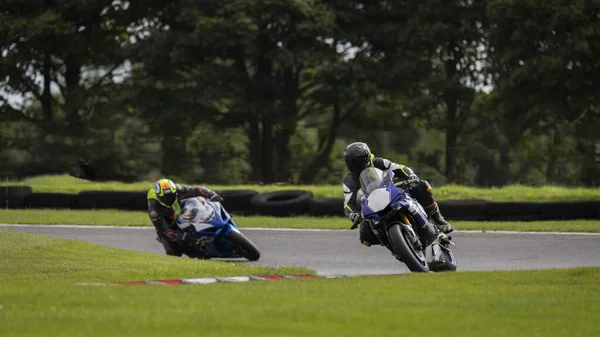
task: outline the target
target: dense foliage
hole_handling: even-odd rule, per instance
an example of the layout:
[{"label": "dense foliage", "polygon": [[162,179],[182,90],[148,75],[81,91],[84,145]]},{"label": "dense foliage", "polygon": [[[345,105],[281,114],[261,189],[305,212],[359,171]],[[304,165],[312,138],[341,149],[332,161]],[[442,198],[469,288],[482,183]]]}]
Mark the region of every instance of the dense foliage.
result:
[{"label": "dense foliage", "polygon": [[163,174],[189,181],[212,183],[339,183],[344,170],[341,154],[346,143],[359,140],[368,142],[375,154],[413,167],[423,177],[437,184],[453,183],[491,187],[515,183],[600,186],[600,108],[597,82],[600,77],[600,0],[570,2],[533,0],[407,1],[288,0],[133,1],[7,0],[0,3],[0,176],[16,178],[38,174],[66,172],[96,180],[147,180]]}]

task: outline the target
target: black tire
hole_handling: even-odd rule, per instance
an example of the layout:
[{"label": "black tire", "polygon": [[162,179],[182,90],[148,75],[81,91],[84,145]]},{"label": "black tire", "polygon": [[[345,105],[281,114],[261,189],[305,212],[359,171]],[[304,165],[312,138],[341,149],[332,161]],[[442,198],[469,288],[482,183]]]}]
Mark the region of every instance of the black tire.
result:
[{"label": "black tire", "polygon": [[258,249],[255,244],[246,237],[240,232],[237,232],[233,230],[227,236],[232,243],[239,254],[250,261],[255,261],[259,259],[261,255],[260,251]]},{"label": "black tire", "polygon": [[251,202],[252,198],[258,194],[258,192],[254,190],[223,190],[219,191],[216,191],[220,196],[224,198],[223,207],[229,212],[235,214],[244,214],[244,215],[252,213],[252,204]]},{"label": "black tire", "polygon": [[564,220],[587,219],[597,219],[599,214],[597,210],[600,209],[600,201],[562,201],[558,202],[548,202],[541,204],[542,212],[544,220]]},{"label": "black tire", "polygon": [[25,206],[29,208],[38,209],[73,209],[77,208],[78,201],[78,197],[76,194],[58,193],[32,193],[25,199]]},{"label": "black tire", "polygon": [[488,201],[482,200],[442,200],[438,202],[440,210],[444,217],[450,220],[488,220],[489,216],[487,212]]},{"label": "black tire", "polygon": [[388,233],[390,242],[395,251],[398,256],[402,257],[403,261],[411,272],[429,272],[429,268],[427,263],[425,259],[425,255],[423,253],[423,259],[424,263],[420,262],[407,242],[402,230],[400,224],[392,224],[388,229]]},{"label": "black tire", "polygon": [[[457,267],[456,260],[454,255],[452,251],[445,251],[444,253],[445,255],[446,263],[445,263],[442,271],[456,271]],[[450,258],[453,260],[448,260],[448,255],[452,257]]]},{"label": "black tire", "polygon": [[328,216],[344,216],[343,208],[344,206],[344,202],[343,198],[314,198],[309,200],[308,205],[308,214],[311,216],[321,216],[319,217]]},{"label": "black tire", "polygon": [[147,209],[147,203],[146,198],[147,192],[123,191],[83,191],[78,194],[78,204],[81,209],[108,209],[131,210],[142,210]]},{"label": "black tire", "polygon": [[25,204],[25,200],[32,192],[32,188],[28,186],[0,186],[0,208],[22,208]]},{"label": "black tire", "polygon": [[[435,272],[456,271],[457,267],[456,260],[454,255],[452,251],[441,248],[445,251],[443,251],[445,261],[444,264],[430,264],[429,267],[430,271]],[[453,260],[449,260],[449,256],[451,259]]]},{"label": "black tire", "polygon": [[266,215],[284,217],[295,215],[300,215],[308,213],[308,206],[309,202],[313,197],[313,193],[309,191],[297,190],[288,190],[282,191],[260,193],[253,197],[251,201],[253,211],[261,215]]},{"label": "black tire", "polygon": [[541,220],[543,219],[542,212],[542,208],[540,203],[530,202],[489,202],[487,206],[487,211],[491,221],[528,221]]}]

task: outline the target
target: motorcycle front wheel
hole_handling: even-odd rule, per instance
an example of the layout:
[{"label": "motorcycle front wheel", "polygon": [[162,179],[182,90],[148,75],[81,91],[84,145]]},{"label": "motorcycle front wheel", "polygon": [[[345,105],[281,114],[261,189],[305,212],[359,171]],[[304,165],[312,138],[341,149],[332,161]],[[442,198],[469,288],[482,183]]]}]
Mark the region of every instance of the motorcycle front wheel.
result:
[{"label": "motorcycle front wheel", "polygon": [[227,236],[231,242],[237,252],[242,256],[250,261],[255,261],[259,259],[261,254],[256,245],[241,233],[233,230]]},{"label": "motorcycle front wheel", "polygon": [[417,251],[406,237],[405,233],[402,229],[400,224],[396,223],[391,225],[388,229],[388,236],[391,244],[397,255],[401,256],[403,261],[411,272],[429,272],[429,266],[422,251]]},{"label": "motorcycle front wheel", "polygon": [[432,261],[429,265],[429,269],[434,272],[452,271],[456,271],[457,267],[456,260],[453,253],[450,249],[446,248],[440,248],[443,256],[443,261]]}]

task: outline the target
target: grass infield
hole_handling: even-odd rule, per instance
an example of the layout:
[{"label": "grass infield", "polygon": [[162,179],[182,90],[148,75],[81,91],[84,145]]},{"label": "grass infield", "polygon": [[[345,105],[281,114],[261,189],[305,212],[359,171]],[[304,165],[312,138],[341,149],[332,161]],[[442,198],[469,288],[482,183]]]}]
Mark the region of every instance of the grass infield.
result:
[{"label": "grass infield", "polygon": [[[0,223],[13,224],[49,224],[88,225],[143,226],[152,226],[145,212],[105,210],[48,210],[32,209],[30,210],[0,210]],[[451,221],[457,230],[484,230],[491,231],[495,230],[516,231],[583,232],[600,232],[600,220],[570,220],[568,221],[498,222]],[[351,223],[343,217],[290,217],[284,218],[260,216],[233,216],[238,227],[289,228],[328,229],[349,229]]]},{"label": "grass infield", "polygon": [[[447,200],[482,199],[490,201],[531,201],[535,202],[577,200],[600,200],[600,188],[572,188],[552,186],[537,187],[514,185],[497,188],[481,188],[451,185],[446,185],[438,188],[434,186],[433,193],[437,200]],[[153,187],[153,182],[124,183],[120,182],[93,182],[79,179],[65,175],[51,175],[36,177],[17,182],[13,181],[2,181],[0,185],[8,185],[21,184],[31,186],[35,192],[73,193],[88,190],[135,191],[146,191]],[[204,182],[191,181],[181,183],[200,184],[205,184],[210,188],[215,190],[232,189],[252,189],[260,192],[292,189],[311,190],[317,198],[323,197],[330,198],[342,198],[342,185],[300,185],[215,185]]]},{"label": "grass infield", "polygon": [[213,276],[223,276],[306,271],[292,268],[272,269],[177,258],[104,247],[34,234],[0,230],[0,321],[0,337],[39,336],[199,336],[419,336],[423,335],[457,337],[486,336],[490,337],[529,336],[596,336],[600,325],[600,268],[582,268],[559,270],[484,272],[464,272],[437,274],[407,274],[394,276],[268,281],[172,286],[74,286],[78,282],[116,281]]}]

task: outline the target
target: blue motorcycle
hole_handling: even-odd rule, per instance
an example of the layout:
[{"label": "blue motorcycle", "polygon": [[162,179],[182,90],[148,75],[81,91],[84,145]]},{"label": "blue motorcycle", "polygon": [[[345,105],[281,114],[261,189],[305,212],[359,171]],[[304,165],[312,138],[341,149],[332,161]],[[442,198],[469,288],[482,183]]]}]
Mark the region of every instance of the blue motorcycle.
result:
[{"label": "blue motorcycle", "polygon": [[257,261],[260,257],[260,252],[254,243],[241,233],[230,215],[219,202],[212,202],[202,197],[194,197],[181,200],[181,210],[175,215],[175,222],[179,229],[192,235],[193,239],[190,244],[186,246],[182,252],[190,257],[195,257],[204,259],[217,258],[245,258],[251,261]]},{"label": "blue motorcycle", "polygon": [[393,183],[394,173],[390,170],[383,171],[372,166],[362,171],[359,178],[361,186],[356,199],[360,202],[363,219],[368,220],[373,231],[380,241],[397,259],[405,264],[413,272],[446,271],[456,271],[457,264],[452,250],[455,246],[450,237],[438,230],[436,226],[431,223],[423,207],[410,195],[410,184],[404,181],[397,183]]}]

